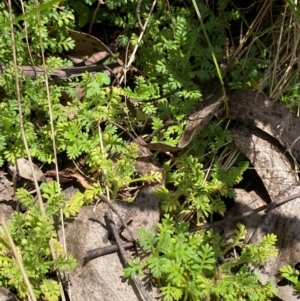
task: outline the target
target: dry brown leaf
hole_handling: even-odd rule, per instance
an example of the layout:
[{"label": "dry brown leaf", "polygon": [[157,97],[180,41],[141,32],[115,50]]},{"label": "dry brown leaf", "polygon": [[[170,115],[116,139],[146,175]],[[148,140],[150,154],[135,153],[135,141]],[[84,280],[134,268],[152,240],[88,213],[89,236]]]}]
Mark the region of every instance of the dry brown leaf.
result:
[{"label": "dry brown leaf", "polygon": [[300,162],[300,135],[299,137],[300,119],[296,115],[292,113],[290,109],[278,102],[272,100],[263,94],[246,90],[238,90],[229,95],[229,118],[257,127],[270,135],[279,141],[289,151],[294,155],[296,159]]},{"label": "dry brown leaf", "polygon": [[234,141],[238,148],[248,157],[262,181],[272,200],[283,191],[297,181],[297,176],[294,170],[293,165],[287,158],[284,153],[284,149],[279,144],[279,143],[267,134],[257,129],[251,129],[243,127],[245,128],[236,128],[232,130]]},{"label": "dry brown leaf", "polygon": [[[69,30],[69,34],[71,38],[75,41],[75,46],[73,49],[69,50],[68,55],[71,60],[76,64],[83,63],[87,66],[97,63],[105,58],[110,55],[116,59],[115,55],[112,52],[102,41],[95,37],[91,35],[85,33],[72,30]],[[117,59],[118,63],[120,61]]]},{"label": "dry brown leaf", "polygon": [[220,83],[217,81],[209,82],[206,87],[201,89],[202,94],[202,98],[199,104],[194,113],[193,113],[188,117],[188,121],[181,138],[177,146],[182,149],[190,143],[196,136],[210,121],[217,111],[221,105],[223,101],[223,95]]},{"label": "dry brown leaf", "polygon": [[143,145],[145,147],[151,150],[157,151],[168,152],[177,151],[182,149],[189,145],[210,121],[217,112],[223,101],[223,95],[220,83],[217,81],[209,82],[205,87],[201,89],[202,95],[197,106],[192,114],[188,117],[188,121],[179,142],[177,146],[172,146],[162,143],[150,143]]},{"label": "dry brown leaf", "polygon": [[[59,171],[59,174],[58,172],[60,182],[63,183],[69,182],[73,180],[77,180],[82,186],[83,188],[87,188],[90,185],[84,177],[78,173],[67,169],[65,170]],[[45,172],[45,175],[49,177],[56,178],[56,171],[54,170],[49,170]]]},{"label": "dry brown leaf", "polygon": [[[271,198],[279,195],[285,197],[298,193],[300,190],[300,186],[297,182],[297,177],[290,162],[285,156],[281,148],[276,146],[272,138],[268,135],[256,129],[243,128],[233,129],[234,139],[239,148],[250,160],[252,164],[261,178]],[[299,218],[300,214],[300,197],[281,206],[267,213],[262,222],[257,225],[258,229],[250,241],[255,242],[261,241],[262,237],[268,233],[273,233],[277,235],[277,245],[279,252],[278,258],[272,258],[265,264],[262,272],[270,276],[274,276],[280,267],[287,264],[293,266],[299,261],[300,243],[300,231],[299,233],[300,222]]]}]

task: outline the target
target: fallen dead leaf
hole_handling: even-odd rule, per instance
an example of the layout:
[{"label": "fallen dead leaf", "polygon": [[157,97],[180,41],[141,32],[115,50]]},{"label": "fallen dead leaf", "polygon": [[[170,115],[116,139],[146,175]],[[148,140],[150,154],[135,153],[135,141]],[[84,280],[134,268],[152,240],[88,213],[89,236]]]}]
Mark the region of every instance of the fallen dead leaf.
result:
[{"label": "fallen dead leaf", "polygon": [[102,41],[95,37],[91,35],[85,33],[72,30],[69,30],[69,34],[75,42],[75,46],[73,49],[69,50],[68,55],[71,60],[76,64],[82,63],[87,66],[97,63],[105,58],[110,55],[114,58],[119,62],[119,61],[112,52]]}]

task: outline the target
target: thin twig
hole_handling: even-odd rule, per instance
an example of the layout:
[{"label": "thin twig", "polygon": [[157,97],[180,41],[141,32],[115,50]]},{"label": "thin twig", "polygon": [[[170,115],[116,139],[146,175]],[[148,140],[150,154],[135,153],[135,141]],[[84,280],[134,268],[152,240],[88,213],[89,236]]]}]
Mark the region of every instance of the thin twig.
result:
[{"label": "thin twig", "polygon": [[15,45],[16,45],[15,40],[13,22],[11,6],[11,1],[9,0],[8,2],[10,22],[11,35],[12,45],[12,51],[14,67],[15,79],[16,95],[18,103],[18,109],[19,117],[20,129],[22,138],[26,152],[30,165],[34,184],[37,191],[37,196],[41,210],[43,214],[45,213],[44,206],[42,199],[42,196],[40,191],[39,186],[33,166],[28,144],[27,141],[24,128],[23,115],[21,100],[21,96],[20,89],[17,62],[17,57]]},{"label": "thin twig", "polygon": [[[113,121],[111,121],[109,122],[125,132],[131,139],[140,145],[146,144],[144,143],[142,142],[144,142],[139,136],[138,138],[136,137],[132,134],[125,128],[121,125]],[[135,141],[139,138],[141,141],[140,143]]]},{"label": "thin twig", "polygon": [[[58,193],[62,192],[61,191],[59,177],[59,170],[57,162],[57,152],[55,136],[55,131],[53,117],[52,109],[52,105],[50,97],[50,91],[48,78],[47,73],[47,69],[45,57],[44,52],[43,40],[41,32],[41,18],[39,10],[36,15],[38,23],[40,54],[41,55],[44,72],[44,76],[47,98],[48,109],[49,115],[49,120],[51,132],[51,136],[53,151],[54,155],[53,153],[56,174],[57,178],[56,180],[58,185],[57,186]],[[62,236],[64,252],[67,253],[66,244],[65,231],[64,220],[63,209],[60,209],[60,216],[61,222]],[[62,283],[60,272],[59,270],[56,270],[56,276],[57,276],[60,289],[61,297],[63,301],[66,301],[66,298]],[[56,252],[53,243],[52,239],[50,239],[49,244],[51,252],[52,257],[55,261],[56,257]],[[37,9],[39,5],[37,0],[33,0]]]},{"label": "thin twig", "polygon": [[144,27],[141,21],[140,15],[140,11],[142,2],[142,0],[138,0],[138,2],[136,8],[136,14],[138,21],[140,29],[143,30]]},{"label": "thin twig", "polygon": [[[136,214],[136,210],[135,209],[131,209],[126,215],[124,222],[126,226],[128,225],[132,222],[133,218],[135,215]],[[120,236],[125,229],[126,229],[124,225],[122,225],[120,226],[118,232]]]},{"label": "thin twig", "polygon": [[[90,250],[86,252],[84,257],[84,261],[88,261],[99,257],[113,253],[118,251],[118,246],[116,245],[110,245],[112,246],[101,247]],[[134,247],[134,243],[132,242],[128,242],[123,244],[123,248],[126,249],[130,249]]]},{"label": "thin twig", "polygon": [[[126,67],[128,63],[127,58],[128,60],[128,52],[130,44],[130,42],[129,41],[126,48],[125,63],[125,68],[123,70],[123,75],[120,80],[119,83],[122,83],[123,78],[124,80],[124,88],[127,89],[127,67]],[[126,115],[127,115],[130,128],[133,133],[136,137],[138,137],[137,133],[136,133],[132,124],[131,117],[130,119],[129,113],[126,109],[125,111]],[[125,102],[126,108],[128,108],[127,97],[126,92],[124,98],[125,98]]]},{"label": "thin twig", "polygon": [[180,125],[180,123],[176,121],[171,121],[167,122],[161,126],[161,127],[154,131],[149,135],[145,138],[144,137],[144,142],[148,143],[148,142],[152,140],[152,138],[163,130],[169,127],[169,126],[176,125]]},{"label": "thin twig", "polygon": [[119,81],[118,74],[114,74],[113,70],[107,65],[103,65],[105,69],[109,71],[112,76],[113,74],[118,86],[121,86],[121,83]]},{"label": "thin twig", "polygon": [[[102,72],[110,76],[114,75],[120,72],[123,68],[117,63],[110,63],[106,64],[95,64],[87,66],[69,67],[54,68],[51,73],[47,73],[48,79],[55,82],[81,76],[87,72],[90,73]],[[44,76],[45,72],[46,71],[42,68],[34,66],[18,66],[18,69],[22,70],[22,74],[26,77],[31,77],[29,78],[36,79],[37,75]],[[5,74],[7,68],[3,65],[0,65],[0,74]]]},{"label": "thin twig", "polygon": [[246,212],[240,215],[229,218],[224,219],[220,221],[213,222],[205,224],[205,225],[193,227],[189,229],[189,232],[195,232],[201,230],[208,229],[220,226],[229,223],[235,222],[245,218],[259,212],[266,210],[266,214],[267,213],[276,208],[283,205],[288,202],[300,197],[300,193],[297,193],[290,196],[283,198],[278,197],[272,202],[268,204]]},{"label": "thin twig", "polygon": [[[11,7],[11,2],[12,1],[8,0],[9,6],[10,24],[11,30],[12,48],[14,67],[16,87],[16,93],[18,101],[19,116],[20,124],[20,129],[27,156],[29,161],[32,172],[33,180],[35,185],[37,197],[39,202],[41,212],[45,217],[45,209],[41,193],[34,169],[25,133],[23,121],[22,110],[21,97],[19,84],[18,69],[17,64],[15,43],[13,23]],[[39,34],[41,51],[44,71],[48,102],[51,103],[49,93],[49,88],[48,81],[46,73],[46,66],[45,61],[42,41],[41,34],[39,29]],[[59,272],[57,270],[57,275],[59,282],[62,300],[64,301],[66,300],[64,292],[60,278]],[[53,259],[56,259],[56,255],[51,238],[49,243]],[[37,12],[37,18],[39,27],[41,27],[40,16],[39,12]],[[53,120],[51,123],[51,132],[54,140],[53,132],[54,134],[53,124]],[[36,0],[34,2],[36,7],[40,6]],[[56,151],[55,142],[54,143],[54,153]],[[50,121],[53,115],[50,114]],[[56,152],[55,154],[56,159]]]},{"label": "thin twig", "polygon": [[127,224],[122,217],[118,212],[114,206],[102,195],[98,194],[99,200],[104,202],[117,216],[121,222],[122,226],[127,230],[132,240],[132,242],[134,242],[136,241],[132,232],[127,225]]},{"label": "thin twig", "polygon": [[124,70],[124,74],[120,80],[121,84],[122,82],[126,76],[127,71],[133,62],[135,58],[135,55],[142,39],[144,34],[145,34],[146,28],[149,21],[151,15],[156,4],[157,0],[154,0],[151,7],[148,17],[146,20],[144,25],[140,34],[136,45],[135,48],[134,48],[129,61],[125,66]]},{"label": "thin twig", "polygon": [[177,89],[175,90],[174,90],[156,98],[152,98],[147,100],[134,99],[130,98],[130,100],[132,103],[139,102],[142,104],[145,103],[152,103],[165,98],[169,97],[178,92],[178,89]]},{"label": "thin twig", "polygon": [[[27,22],[25,18],[24,23],[24,25],[25,39],[27,47],[28,53],[30,60],[32,66],[34,66],[34,63],[29,43],[28,33],[27,26]],[[22,12],[24,15],[25,13],[24,4],[22,0],[20,1]],[[35,75],[36,77],[36,74]]]},{"label": "thin twig", "polygon": [[[110,210],[107,210],[105,214],[109,222],[109,225],[112,231],[117,245],[119,249],[120,253],[123,263],[124,267],[127,267],[127,256],[125,250],[123,246],[118,232],[116,227]],[[138,277],[137,275],[136,275],[133,280],[137,288],[141,293],[146,301],[152,301],[151,298],[145,289],[144,285]]]},{"label": "thin twig", "polygon": [[[45,210],[41,193],[40,189],[34,169],[32,159],[30,153],[29,148],[26,137],[24,128],[23,115],[21,100],[20,88],[19,81],[16,51],[15,44],[15,40],[12,15],[11,2],[12,1],[8,0],[9,15],[10,21],[11,34],[12,44],[12,51],[14,67],[15,79],[16,91],[16,95],[18,102],[18,108],[20,128],[22,138],[26,152],[27,157],[29,162],[32,173],[33,180],[41,212],[45,217]],[[59,282],[62,300],[64,301],[66,300],[64,292],[60,278],[60,275],[57,271],[57,275]],[[51,239],[49,243],[53,259],[57,258],[55,252]]]},{"label": "thin twig", "polygon": [[91,34],[92,28],[97,14],[100,7],[100,5],[104,4],[105,3],[101,0],[98,0],[97,6],[95,10],[94,11],[91,23],[90,24],[89,30],[88,33]]},{"label": "thin twig", "polygon": [[[110,200],[109,185],[109,181],[106,169],[104,167],[102,172],[104,177],[104,183],[105,187],[106,197],[106,199],[108,205]],[[100,149],[102,154],[103,160],[105,157],[105,152],[102,135],[102,131],[100,127],[100,123],[98,121],[98,126],[97,124],[98,130],[99,139]],[[98,203],[98,200],[94,208],[94,212]]]}]

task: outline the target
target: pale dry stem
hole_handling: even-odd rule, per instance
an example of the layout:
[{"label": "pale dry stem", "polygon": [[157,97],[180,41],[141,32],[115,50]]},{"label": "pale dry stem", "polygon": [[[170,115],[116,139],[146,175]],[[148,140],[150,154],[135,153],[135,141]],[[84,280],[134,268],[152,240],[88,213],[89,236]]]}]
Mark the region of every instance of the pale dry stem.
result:
[{"label": "pale dry stem", "polygon": [[[30,164],[31,169],[37,196],[42,214],[45,215],[45,210],[40,189],[33,166],[32,160],[29,149],[24,129],[23,118],[23,114],[22,110],[20,88],[19,84],[18,69],[16,55],[14,32],[13,23],[11,4],[11,0],[8,0],[8,4],[10,17],[11,37],[12,41],[12,50],[14,66],[16,86],[16,94],[18,102],[19,115],[20,125],[20,129],[27,156]],[[47,92],[47,96],[49,108],[50,121],[51,127],[51,131],[53,144],[53,148],[55,160],[56,173],[58,174],[57,158],[55,141],[54,136],[54,130],[51,105],[50,95],[47,75],[46,70],[46,65],[45,61],[42,41],[41,34],[39,34],[40,38],[40,43],[43,66],[45,78],[45,83]],[[61,293],[62,300],[64,301],[66,300],[64,292],[60,278],[59,272],[57,272]],[[57,258],[56,257],[55,251],[51,240],[49,243],[53,259]],[[40,16],[37,12],[37,17],[38,23],[40,26]],[[40,4],[36,1],[35,2],[36,8]],[[59,185],[59,179],[57,176],[58,183]],[[27,280],[24,278],[25,284]]]},{"label": "pale dry stem", "polygon": [[[10,247],[13,253],[15,259],[17,263],[21,273],[25,284],[28,290],[29,295],[31,299],[31,301],[37,301],[34,294],[33,289],[30,282],[25,270],[24,267],[21,257],[20,257],[15,244],[6,225],[4,217],[3,212],[0,212],[0,222],[2,226],[3,231],[8,240]],[[8,0],[9,4],[10,6],[10,0]]]},{"label": "pale dry stem", "polygon": [[154,0],[151,7],[148,17],[145,22],[143,26],[143,28],[139,36],[137,43],[132,52],[128,63],[126,64],[124,69],[124,73],[121,79],[120,78],[120,83],[122,83],[125,78],[125,82],[126,80],[126,74],[128,70],[132,64],[135,58],[135,55],[137,51],[141,41],[145,33],[147,25],[149,21],[151,15],[156,4],[157,0]]}]

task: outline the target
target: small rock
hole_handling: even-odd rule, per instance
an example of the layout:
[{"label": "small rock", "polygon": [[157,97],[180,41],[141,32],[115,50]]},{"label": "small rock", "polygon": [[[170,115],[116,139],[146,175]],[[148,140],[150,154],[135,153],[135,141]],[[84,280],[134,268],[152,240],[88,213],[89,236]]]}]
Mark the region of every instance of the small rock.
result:
[{"label": "small rock", "polygon": [[[34,181],[32,170],[30,166],[29,160],[28,160],[24,158],[20,158],[16,160],[16,165],[10,164],[8,167],[9,171],[13,174],[15,173],[19,176],[25,179],[32,181]],[[44,174],[41,170],[37,165],[33,164],[33,170],[38,182],[44,182],[45,180],[45,178]]]},{"label": "small rock", "polygon": [[[100,203],[94,211],[95,206],[86,206],[82,208],[78,216],[70,223],[66,224],[65,233],[68,253],[72,254],[78,261],[78,267],[67,275],[70,283],[70,296],[71,301],[80,301],[84,300],[95,301],[137,301],[142,300],[131,281],[123,278],[123,267],[118,253],[109,254],[89,261],[90,262],[84,263],[84,257],[86,252],[100,247],[110,246],[111,244],[104,215],[108,207],[105,203]],[[132,220],[129,226],[135,238],[137,235],[137,229],[144,228],[155,230],[160,217],[160,211],[159,200],[153,194],[155,188],[148,187],[140,191],[134,202],[130,203],[121,201],[112,203],[124,220],[131,210],[135,210]],[[117,216],[113,213],[114,218],[117,228],[121,225]],[[123,237],[130,238],[126,228],[122,233]],[[61,233],[59,233],[60,238],[61,240]],[[154,293],[155,297],[158,294]]]}]

